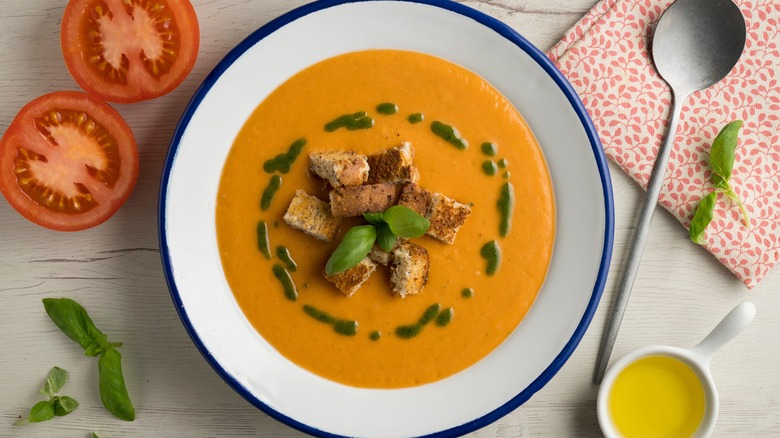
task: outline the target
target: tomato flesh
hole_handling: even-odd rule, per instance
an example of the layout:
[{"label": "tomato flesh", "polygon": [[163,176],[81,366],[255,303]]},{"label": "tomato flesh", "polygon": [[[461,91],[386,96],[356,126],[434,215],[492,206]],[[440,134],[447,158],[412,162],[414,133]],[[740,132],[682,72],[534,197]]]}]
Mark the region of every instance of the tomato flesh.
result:
[{"label": "tomato flesh", "polygon": [[61,230],[77,230],[91,227],[108,219],[124,202],[130,194],[137,180],[138,164],[137,146],[129,128],[119,114],[108,105],[83,93],[71,92],[57,92],[42,96],[26,105],[18,114],[0,141],[0,190],[12,206],[28,219],[45,227]]},{"label": "tomato flesh", "polygon": [[122,102],[132,102],[154,98],[167,93],[180,84],[193,68],[199,45],[199,31],[197,18],[191,4],[186,0],[71,0],[66,9],[61,32],[61,42],[67,66],[75,79],[88,93],[109,101]]}]

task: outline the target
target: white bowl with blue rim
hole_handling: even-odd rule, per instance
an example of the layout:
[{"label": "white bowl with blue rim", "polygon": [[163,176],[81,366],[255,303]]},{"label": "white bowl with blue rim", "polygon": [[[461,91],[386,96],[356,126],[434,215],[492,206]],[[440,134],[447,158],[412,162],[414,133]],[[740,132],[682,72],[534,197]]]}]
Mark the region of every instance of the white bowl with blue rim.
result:
[{"label": "white bowl with blue rim", "polygon": [[[318,436],[457,436],[480,428],[515,410],[554,377],[578,345],[596,311],[607,276],[613,243],[613,199],[607,165],[596,131],[576,93],[545,55],[505,24],[468,7],[445,0],[321,0],[296,9],[259,28],[225,56],[194,95],[177,128],[167,158],[160,190],[159,219],[160,244],[165,274],[177,312],[195,344],[218,374],[247,401],[288,426]],[[538,139],[550,169],[556,200],[556,240],[547,280],[526,317],[504,343],[478,363],[446,379],[417,387],[387,390],[354,388],[319,377],[284,358],[254,330],[236,303],[223,273],[216,241],[215,208],[221,169],[236,135],[257,105],[280,84],[307,66],[345,52],[380,48],[418,51],[441,57],[476,72],[498,89],[517,107]]]}]

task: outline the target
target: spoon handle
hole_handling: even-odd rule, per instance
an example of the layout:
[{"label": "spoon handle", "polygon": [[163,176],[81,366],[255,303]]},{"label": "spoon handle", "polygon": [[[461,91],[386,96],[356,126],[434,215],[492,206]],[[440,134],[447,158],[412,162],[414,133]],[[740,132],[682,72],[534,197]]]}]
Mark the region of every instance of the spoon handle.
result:
[{"label": "spoon handle", "polygon": [[702,341],[692,348],[692,353],[700,355],[707,363],[711,359],[715,352],[731,340],[753,321],[756,311],[755,305],[750,302],[743,302],[732,310]]},{"label": "spoon handle", "polygon": [[659,150],[655,165],[648,185],[647,192],[636,223],[635,232],[628,251],[621,281],[620,281],[610,319],[602,340],[593,380],[594,384],[600,384],[606,370],[636,276],[650,228],[651,223],[660,194],[670,155],[680,115],[682,104],[687,95],[677,97],[675,92],[671,112],[671,117],[667,135]]}]

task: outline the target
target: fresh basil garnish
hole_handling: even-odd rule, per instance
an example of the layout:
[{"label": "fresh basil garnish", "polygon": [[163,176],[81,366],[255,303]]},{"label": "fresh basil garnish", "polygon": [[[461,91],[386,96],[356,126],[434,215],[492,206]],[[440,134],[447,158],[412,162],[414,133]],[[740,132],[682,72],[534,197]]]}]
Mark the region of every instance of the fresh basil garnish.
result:
[{"label": "fresh basil garnish", "polygon": [[375,212],[373,213],[364,213],[363,216],[370,224],[374,225],[378,225],[384,222],[384,216],[383,212]]},{"label": "fresh basil garnish", "polygon": [[62,389],[67,379],[68,375],[67,371],[59,367],[55,366],[48,373],[43,389],[39,391],[42,395],[52,397]]},{"label": "fresh basil garnish", "polygon": [[424,217],[415,211],[405,206],[397,205],[389,208],[384,213],[383,217],[393,234],[398,237],[405,238],[414,238],[422,236],[428,229],[430,222]]},{"label": "fresh basil garnish", "polygon": [[385,251],[390,252],[394,247],[398,238],[412,238],[422,236],[428,229],[430,222],[418,213],[408,207],[396,205],[389,208],[384,212],[364,213],[363,217],[371,224],[354,227],[347,232],[342,241],[330,257],[326,265],[326,275],[333,275],[343,272],[357,265],[367,256],[375,242]]},{"label": "fresh basil garnish", "polygon": [[705,244],[704,231],[714,217],[714,208],[716,204],[718,195],[722,194],[738,205],[741,211],[745,225],[750,227],[750,219],[746,207],[731,187],[730,180],[735,160],[735,153],[738,142],[738,133],[743,124],[740,119],[727,124],[714,139],[711,147],[709,160],[712,168],[711,181],[716,189],[703,197],[697,206],[689,228],[689,237],[694,243]]},{"label": "fresh basil garnish", "polygon": [[690,225],[689,234],[690,238],[694,243],[703,244],[706,242],[703,236],[706,228],[714,217],[714,209],[717,198],[717,192],[711,192],[700,201]]},{"label": "fresh basil garnish", "polygon": [[377,235],[377,243],[384,251],[389,252],[393,249],[397,240],[397,236],[393,233],[387,223],[381,223],[376,225]]},{"label": "fresh basil garnish", "polygon": [[[108,411],[118,418],[128,421],[134,420],[135,414],[133,406],[127,393],[121,367],[121,356],[117,348],[123,344],[109,342],[106,335],[96,327],[84,308],[73,300],[65,298],[56,299],[47,298],[42,300],[46,311],[54,323],[70,338],[82,346],[87,356],[99,356],[98,366],[99,374],[99,385],[101,400]],[[67,408],[60,402],[62,409]]]},{"label": "fresh basil garnish", "polygon": [[49,372],[42,388],[39,393],[47,397],[48,400],[37,402],[31,409],[27,418],[21,419],[14,423],[16,425],[46,421],[51,419],[55,416],[64,416],[76,409],[79,405],[75,399],[67,396],[60,396],[56,395],[62,388],[67,380],[68,374],[64,369],[54,366]]},{"label": "fresh basil garnish", "polygon": [[103,347],[107,345],[107,336],[98,330],[84,308],[71,299],[44,299],[43,302],[47,313],[55,324],[70,338],[81,346],[85,350],[85,354],[93,357],[99,355],[102,351]]},{"label": "fresh basil garnish", "polygon": [[98,361],[99,383],[99,391],[101,400],[108,411],[118,418],[128,421],[133,421],[135,417],[134,407],[129,397],[125,384],[122,371],[120,352],[114,348],[108,348],[100,357]]},{"label": "fresh basil garnish", "polygon": [[327,262],[325,270],[328,275],[334,275],[345,271],[357,265],[367,256],[376,240],[377,234],[375,227],[372,225],[355,226],[347,232],[339,245],[331,255]]},{"label": "fresh basil garnish", "polygon": [[[711,147],[709,160],[714,174],[718,176],[717,181],[723,181],[727,182],[730,178],[735,160],[735,152],[737,145],[739,131],[743,124],[742,120],[737,120],[729,123],[722,129],[713,142]],[[713,183],[717,185],[716,179],[713,179]]]},{"label": "fresh basil garnish", "polygon": [[66,396],[60,396],[54,398],[53,402],[54,414],[57,416],[64,416],[70,413],[76,409],[80,404],[74,399],[70,397]]}]

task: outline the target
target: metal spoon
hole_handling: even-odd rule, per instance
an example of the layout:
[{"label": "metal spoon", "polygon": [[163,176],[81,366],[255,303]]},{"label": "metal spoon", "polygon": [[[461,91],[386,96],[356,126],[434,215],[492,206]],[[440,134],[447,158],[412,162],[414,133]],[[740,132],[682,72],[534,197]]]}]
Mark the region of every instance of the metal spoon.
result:
[{"label": "metal spoon", "polygon": [[683,102],[693,92],[707,88],[724,78],[737,62],[744,48],[746,36],[746,26],[739,8],[729,0],[677,0],[663,14],[657,25],[652,44],[652,57],[657,70],[670,86],[673,97],[673,102],[667,136],[659,150],[654,169],[649,182],[647,192],[638,217],[635,234],[628,251],[622,278],[617,291],[614,305],[607,329],[603,337],[594,375],[594,383],[599,384],[603,378],[631,292],[662,186]]}]

